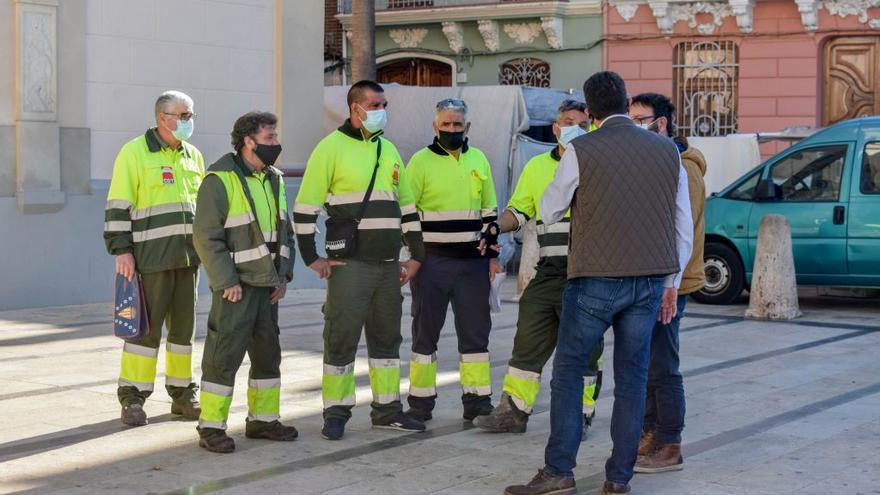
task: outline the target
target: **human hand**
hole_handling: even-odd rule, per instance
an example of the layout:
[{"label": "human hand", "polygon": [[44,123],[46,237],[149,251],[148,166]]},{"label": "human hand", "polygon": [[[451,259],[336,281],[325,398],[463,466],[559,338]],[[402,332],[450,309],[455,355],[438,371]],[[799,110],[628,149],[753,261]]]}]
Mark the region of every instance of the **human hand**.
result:
[{"label": "human hand", "polygon": [[116,256],[115,263],[116,273],[123,275],[130,282],[132,281],[135,275],[135,260],[133,254],[129,253],[125,253]]},{"label": "human hand", "polygon": [[233,285],[234,286],[224,289],[223,293],[222,298],[232,303],[236,303],[242,299],[242,288],[240,284]]},{"label": "human hand", "polygon": [[401,286],[403,286],[414,278],[420,268],[421,264],[420,262],[413,259],[411,259],[400,263],[400,282]]},{"label": "human hand", "polygon": [[338,260],[323,258],[319,258],[308,266],[309,268],[316,272],[321,279],[328,279],[332,273],[332,267],[337,266],[344,266],[346,263],[342,261]]},{"label": "human hand", "polygon": [[287,288],[287,283],[282,283],[274,289],[270,296],[270,304],[275,304],[285,297]]},{"label": "human hand", "polygon": [[660,310],[658,314],[657,320],[663,324],[666,325],[670,323],[677,313],[677,304],[678,292],[676,288],[672,287],[664,288]]},{"label": "human hand", "polygon": [[496,274],[503,273],[504,271],[503,267],[500,264],[497,259],[493,258],[494,259],[490,259],[489,266],[489,278],[490,282],[494,281]]}]

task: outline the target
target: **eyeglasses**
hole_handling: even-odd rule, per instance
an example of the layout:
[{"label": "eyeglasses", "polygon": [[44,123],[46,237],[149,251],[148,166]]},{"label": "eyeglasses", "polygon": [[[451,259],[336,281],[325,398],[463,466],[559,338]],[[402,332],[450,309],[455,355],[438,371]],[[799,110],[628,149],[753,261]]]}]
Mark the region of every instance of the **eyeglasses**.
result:
[{"label": "eyeglasses", "polygon": [[452,98],[448,98],[440,101],[436,104],[436,110],[451,109],[460,109],[467,110],[467,104],[463,100],[459,99]]},{"label": "eyeglasses", "polygon": [[652,123],[659,118],[653,115],[649,115],[647,116],[639,116],[633,117],[633,120],[641,124],[646,123]]},{"label": "eyeglasses", "polygon": [[162,112],[163,114],[176,117],[181,121],[188,121],[192,119],[196,118],[196,114],[191,112],[176,113]]}]

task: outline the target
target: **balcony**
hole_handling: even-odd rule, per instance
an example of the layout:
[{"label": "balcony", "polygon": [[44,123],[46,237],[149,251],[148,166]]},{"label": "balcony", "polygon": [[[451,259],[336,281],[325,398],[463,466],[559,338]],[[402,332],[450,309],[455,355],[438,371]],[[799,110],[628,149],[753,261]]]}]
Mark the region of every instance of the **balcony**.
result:
[{"label": "balcony", "polygon": [[[567,3],[569,0],[556,0],[553,2],[549,2],[545,0],[375,0],[375,7],[376,11],[415,9],[425,9],[455,7],[490,5],[518,3],[557,3],[558,2]],[[352,0],[338,0],[338,13],[343,14],[351,14],[351,8]]]},{"label": "balcony", "polygon": [[[563,17],[569,15],[601,15],[601,0],[376,0],[376,25],[389,25],[416,24],[449,21],[464,21],[482,19],[511,19],[550,16]],[[337,0],[338,12],[337,17],[347,29],[351,21],[352,0]]]}]

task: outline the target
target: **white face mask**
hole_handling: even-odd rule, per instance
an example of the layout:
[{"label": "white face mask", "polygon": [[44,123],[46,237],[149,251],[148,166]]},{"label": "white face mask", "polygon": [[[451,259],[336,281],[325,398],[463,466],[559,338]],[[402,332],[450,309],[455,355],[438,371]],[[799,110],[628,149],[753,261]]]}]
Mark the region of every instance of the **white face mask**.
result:
[{"label": "white face mask", "polygon": [[659,129],[651,129],[652,126],[657,123],[659,119],[655,119],[655,120],[649,123],[642,123],[638,124],[641,128],[649,131],[659,133]]},{"label": "white face mask", "polygon": [[387,123],[387,113],[384,109],[368,111],[362,107],[359,107],[366,112],[367,116],[362,122],[365,129],[371,133],[375,133],[383,130]]},{"label": "white face mask", "polygon": [[560,126],[560,135],[558,139],[559,143],[566,147],[574,138],[587,134],[587,132],[579,126],[575,125],[573,126]]}]

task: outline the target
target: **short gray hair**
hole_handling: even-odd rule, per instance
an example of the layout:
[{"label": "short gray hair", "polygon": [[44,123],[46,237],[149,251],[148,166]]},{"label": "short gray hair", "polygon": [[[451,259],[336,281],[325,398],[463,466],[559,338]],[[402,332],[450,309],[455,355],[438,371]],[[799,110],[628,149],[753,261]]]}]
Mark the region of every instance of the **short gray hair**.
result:
[{"label": "short gray hair", "polygon": [[562,101],[562,102],[558,108],[556,118],[557,123],[562,119],[564,113],[568,111],[577,110],[582,112],[586,112],[586,104],[580,101],[571,99],[567,99]]},{"label": "short gray hair", "polygon": [[468,107],[464,100],[453,98],[447,98],[438,102],[435,107],[435,122],[436,122],[441,112],[446,111],[454,111],[463,115],[466,122],[467,120]]},{"label": "short gray hair", "polygon": [[175,90],[170,90],[162,93],[155,102],[155,114],[158,119],[159,114],[164,112],[170,105],[184,103],[188,108],[192,109],[194,105],[192,98],[183,92]]}]

